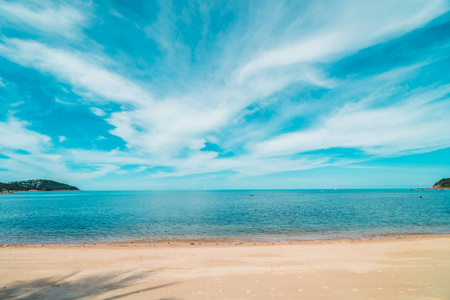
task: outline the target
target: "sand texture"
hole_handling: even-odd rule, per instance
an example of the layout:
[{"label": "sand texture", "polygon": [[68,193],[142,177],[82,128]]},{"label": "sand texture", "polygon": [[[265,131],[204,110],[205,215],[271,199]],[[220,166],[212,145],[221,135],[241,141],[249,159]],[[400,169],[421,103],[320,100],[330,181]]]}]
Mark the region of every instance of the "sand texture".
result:
[{"label": "sand texture", "polygon": [[270,299],[274,298],[295,299],[450,299],[450,235],[431,237],[352,241],[317,242],[313,243],[217,245],[213,244],[151,245],[146,244],[74,246],[0,246],[0,299]]}]

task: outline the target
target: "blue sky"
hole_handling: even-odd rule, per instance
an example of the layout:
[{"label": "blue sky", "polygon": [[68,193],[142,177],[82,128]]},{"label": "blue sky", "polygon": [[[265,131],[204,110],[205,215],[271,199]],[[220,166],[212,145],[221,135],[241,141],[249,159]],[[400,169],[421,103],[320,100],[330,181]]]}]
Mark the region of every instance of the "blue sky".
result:
[{"label": "blue sky", "polygon": [[207,189],[254,188],[367,188],[428,186],[443,177],[450,177],[450,2],[445,0],[349,1],[152,1],[0,1],[0,182],[43,177],[70,183],[85,189]]}]

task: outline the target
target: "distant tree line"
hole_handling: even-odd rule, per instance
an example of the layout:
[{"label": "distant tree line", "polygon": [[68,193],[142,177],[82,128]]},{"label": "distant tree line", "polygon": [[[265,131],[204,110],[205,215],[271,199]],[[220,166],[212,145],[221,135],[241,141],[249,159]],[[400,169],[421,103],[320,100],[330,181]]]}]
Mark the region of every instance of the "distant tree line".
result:
[{"label": "distant tree line", "polygon": [[442,179],[436,183],[435,184],[434,186],[441,187],[443,187],[450,188],[450,178],[444,178]]},{"label": "distant tree line", "polygon": [[56,182],[51,180],[39,179],[34,180],[18,181],[6,183],[0,183],[0,191],[28,191],[32,190],[43,191],[53,191],[60,190],[75,191],[79,190],[77,187],[62,183]]}]

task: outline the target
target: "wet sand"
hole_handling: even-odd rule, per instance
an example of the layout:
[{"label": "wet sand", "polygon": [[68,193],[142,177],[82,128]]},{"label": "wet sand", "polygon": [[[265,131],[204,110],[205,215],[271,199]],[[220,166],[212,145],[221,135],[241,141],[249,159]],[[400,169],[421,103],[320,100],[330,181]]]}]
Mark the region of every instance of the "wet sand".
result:
[{"label": "wet sand", "polygon": [[0,247],[0,299],[247,299],[268,299],[281,297],[285,299],[450,299],[450,235],[438,236],[355,240],[299,242],[267,244],[263,243],[204,243],[148,244],[144,243],[76,246],[4,245]]}]

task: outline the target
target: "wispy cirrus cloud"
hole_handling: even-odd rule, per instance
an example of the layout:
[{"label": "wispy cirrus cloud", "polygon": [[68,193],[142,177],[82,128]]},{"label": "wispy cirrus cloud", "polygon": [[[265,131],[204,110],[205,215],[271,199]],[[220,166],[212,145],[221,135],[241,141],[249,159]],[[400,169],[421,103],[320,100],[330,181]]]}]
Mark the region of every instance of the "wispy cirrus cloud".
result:
[{"label": "wispy cirrus cloud", "polygon": [[100,108],[92,107],[90,108],[92,112],[96,115],[100,117],[102,117],[106,116],[107,113],[101,109]]},{"label": "wispy cirrus cloud", "polygon": [[28,129],[29,122],[19,120],[12,115],[11,114],[5,122],[0,122],[0,150],[22,150],[30,152],[35,152],[40,151],[49,146],[51,139],[47,136]]},{"label": "wispy cirrus cloud", "polygon": [[[290,34],[297,36],[293,40],[289,40],[280,46],[265,50],[247,63],[238,71],[238,77],[240,81],[267,69],[276,68],[302,63],[328,62],[353,52],[401,35],[422,26],[448,10],[448,5],[444,0],[428,1],[411,1],[405,6],[405,2],[399,1],[385,1],[371,2],[351,1],[344,4],[336,1],[325,4],[329,7],[324,8],[324,3],[318,2],[316,6],[310,8],[309,14],[296,26],[292,26],[291,30],[301,30],[303,25],[316,21],[322,24],[313,26],[313,30],[309,30],[300,35]],[[331,14],[321,14],[324,10],[334,12]]]},{"label": "wispy cirrus cloud", "polygon": [[18,2],[0,1],[0,15],[3,19],[0,24],[12,25],[16,28],[31,28],[40,31],[54,33],[63,36],[72,38],[77,36],[81,32],[80,27],[84,25],[87,21],[86,12],[81,12],[76,8],[63,3],[56,3],[52,1],[24,1]]},{"label": "wispy cirrus cloud", "polygon": [[369,154],[387,156],[400,154],[405,151],[418,153],[443,148],[450,147],[450,136],[446,132],[450,125],[450,120],[447,115],[450,108],[450,86],[447,85],[430,91],[416,91],[406,99],[397,103],[381,107],[371,107],[375,104],[366,101],[347,104],[329,116],[324,116],[318,125],[309,129],[284,134],[251,146],[252,149],[257,156],[271,156],[286,155],[330,148],[353,148],[360,149]]},{"label": "wispy cirrus cloud", "polygon": [[0,77],[0,87],[6,87],[7,83],[5,82],[3,81],[5,80]]},{"label": "wispy cirrus cloud", "polygon": [[96,97],[101,101],[115,101],[121,103],[126,103],[137,104],[151,101],[148,91],[133,82],[114,72],[108,70],[102,63],[106,63],[105,58],[94,55],[84,54],[77,51],[69,51],[50,47],[44,44],[30,40],[25,40],[14,38],[3,38],[0,44],[0,54],[12,61],[24,66],[34,68],[44,73],[49,73],[56,77],[57,80],[70,84],[82,95]]},{"label": "wispy cirrus cloud", "polygon": [[[61,153],[55,154],[53,150],[54,146],[50,137],[39,133],[28,128],[32,125],[28,122],[19,120],[11,114],[5,122],[0,122],[0,143],[1,163],[2,169],[0,173],[2,180],[20,180],[24,178],[37,178],[48,177],[68,181],[75,181],[77,182],[103,176],[120,169],[120,165],[116,163],[108,163],[90,162],[88,169],[72,170],[66,166],[75,160]],[[59,135],[58,139],[60,143],[65,142],[68,138]]]}]

